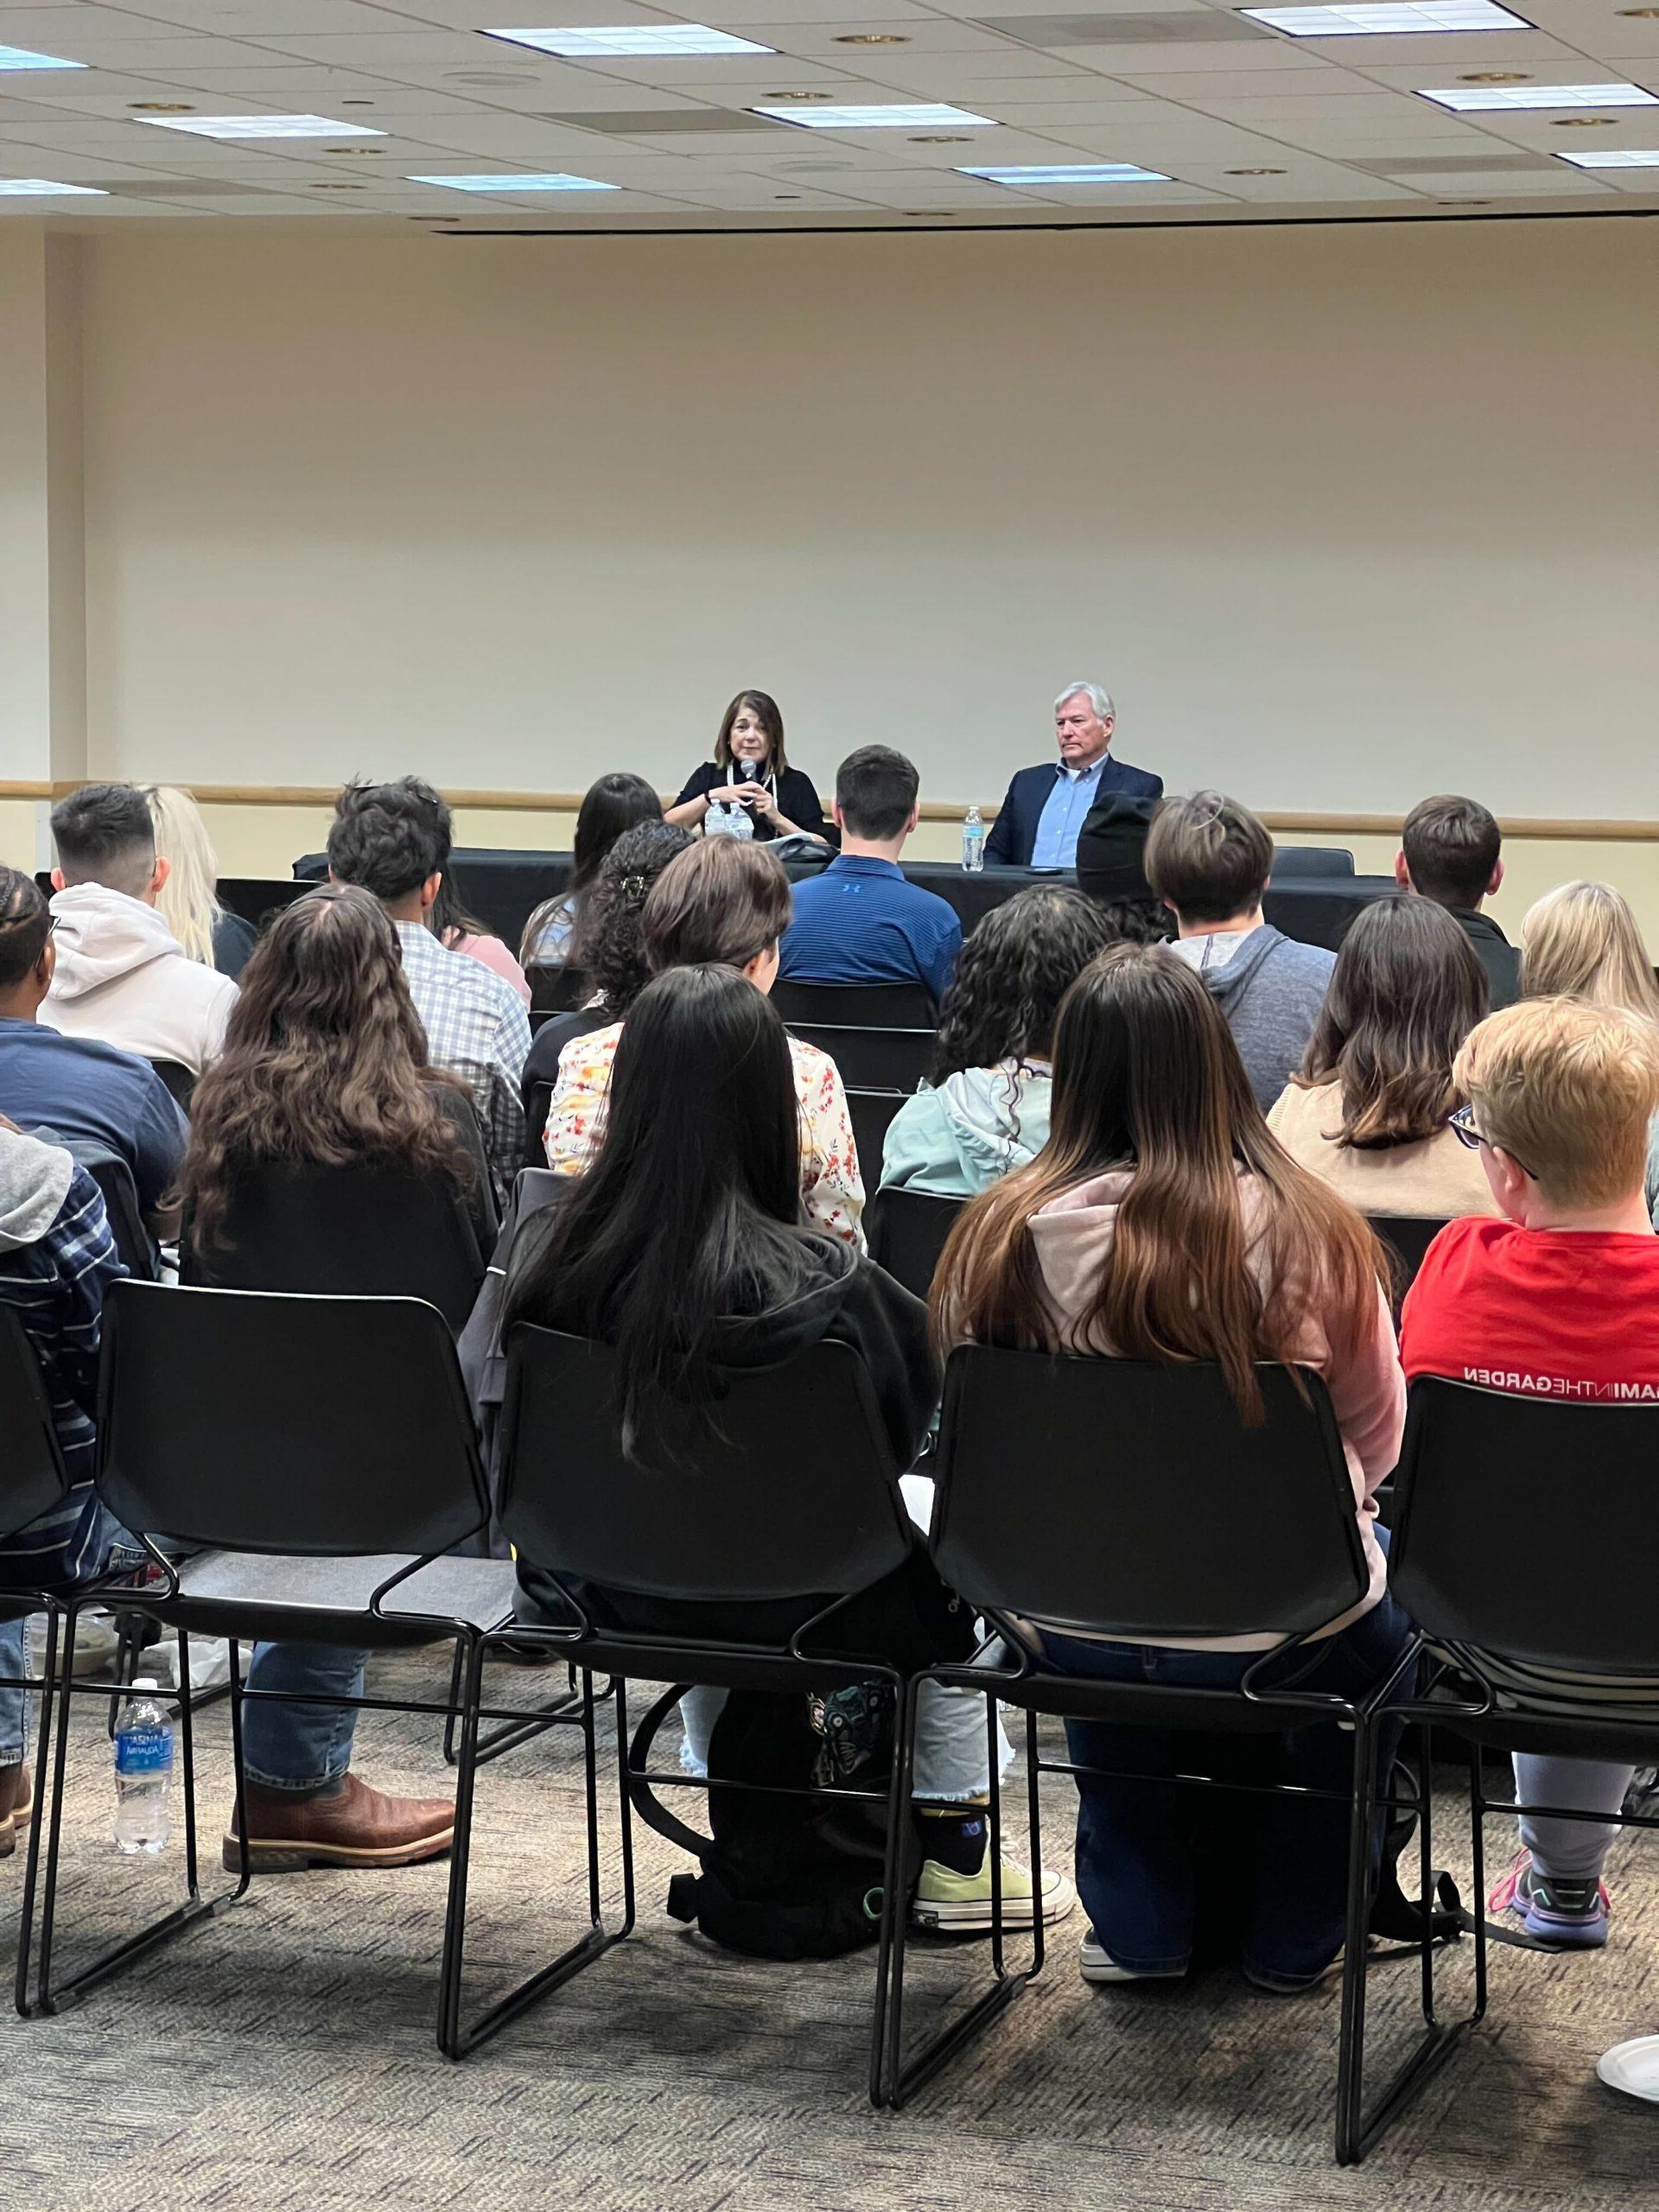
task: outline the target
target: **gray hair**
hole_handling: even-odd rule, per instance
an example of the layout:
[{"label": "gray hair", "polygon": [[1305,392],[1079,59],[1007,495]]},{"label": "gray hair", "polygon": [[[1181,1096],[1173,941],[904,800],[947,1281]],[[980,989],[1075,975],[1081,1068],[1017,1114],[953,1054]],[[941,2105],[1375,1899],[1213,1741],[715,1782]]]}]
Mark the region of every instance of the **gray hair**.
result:
[{"label": "gray hair", "polygon": [[1096,715],[1103,721],[1115,718],[1115,709],[1111,696],[1103,686],[1090,681],[1077,681],[1065,686],[1055,698],[1053,710],[1057,714],[1071,697],[1079,695],[1086,696]]}]

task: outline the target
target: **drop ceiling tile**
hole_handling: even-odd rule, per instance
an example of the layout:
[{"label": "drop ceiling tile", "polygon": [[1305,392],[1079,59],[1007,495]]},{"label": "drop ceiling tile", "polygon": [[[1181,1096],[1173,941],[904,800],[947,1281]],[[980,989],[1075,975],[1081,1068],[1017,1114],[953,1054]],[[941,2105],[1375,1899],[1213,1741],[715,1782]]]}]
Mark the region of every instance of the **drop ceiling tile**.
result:
[{"label": "drop ceiling tile", "polygon": [[1129,82],[1156,75],[1251,75],[1294,70],[1303,73],[1321,72],[1345,79],[1347,73],[1286,42],[1268,40],[1254,44],[1202,43],[1091,45],[1046,48],[1061,59]]},{"label": "drop ceiling tile", "polygon": [[[1001,121],[1014,124],[1065,123],[1076,119],[1109,118],[1113,114],[1132,109],[1160,111],[1167,104],[1116,81],[1072,70],[1055,77],[974,79],[974,98]],[[975,100],[964,99],[962,104],[972,106]]]},{"label": "drop ceiling tile", "polygon": [[[1503,53],[1440,56],[1429,50],[1410,54],[1381,56],[1363,65],[1368,79],[1395,88],[1413,90],[1424,85],[1455,86],[1466,73],[1488,70],[1524,70],[1536,83],[1580,84],[1618,78],[1624,73],[1553,41],[1532,41],[1529,52],[1516,51],[1518,42],[1493,34],[1494,41],[1506,49]],[[1401,42],[1432,50],[1435,41]]]},{"label": "drop ceiling tile", "polygon": [[1414,188],[1440,198],[1500,199],[1567,197],[1582,194],[1586,184],[1593,190],[1599,188],[1601,180],[1563,165],[1557,170],[1517,173],[1502,171],[1486,174],[1460,169],[1436,176],[1433,173],[1414,175],[1410,181]]},{"label": "drop ceiling tile", "polygon": [[1022,82],[1046,79],[1077,83],[1083,73],[1073,64],[1055,54],[1007,44],[995,54],[942,54],[910,60],[902,49],[870,55],[862,65],[870,79],[898,88],[908,97],[957,99],[963,88],[981,82]]},{"label": "drop ceiling tile", "polygon": [[[1009,41],[975,24],[944,15],[928,19],[880,16],[846,21],[795,22],[785,20],[746,25],[741,35],[790,54],[833,61],[882,60],[888,52],[905,50],[916,56],[949,53],[1005,54]],[[842,37],[891,36],[903,40],[903,48],[849,48],[836,42]]]}]

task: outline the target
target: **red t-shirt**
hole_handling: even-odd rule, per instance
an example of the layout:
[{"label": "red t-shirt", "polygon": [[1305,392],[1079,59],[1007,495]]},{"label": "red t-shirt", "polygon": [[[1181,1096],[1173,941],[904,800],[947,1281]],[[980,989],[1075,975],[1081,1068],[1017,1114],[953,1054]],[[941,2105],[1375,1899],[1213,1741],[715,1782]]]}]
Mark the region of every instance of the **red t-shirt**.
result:
[{"label": "red t-shirt", "polygon": [[1471,1217],[1452,1222],[1434,1240],[1403,1306],[1399,1344],[1407,1377],[1429,1374],[1498,1390],[1573,1402],[1659,1402],[1659,1235],[1527,1230],[1503,1219]]}]

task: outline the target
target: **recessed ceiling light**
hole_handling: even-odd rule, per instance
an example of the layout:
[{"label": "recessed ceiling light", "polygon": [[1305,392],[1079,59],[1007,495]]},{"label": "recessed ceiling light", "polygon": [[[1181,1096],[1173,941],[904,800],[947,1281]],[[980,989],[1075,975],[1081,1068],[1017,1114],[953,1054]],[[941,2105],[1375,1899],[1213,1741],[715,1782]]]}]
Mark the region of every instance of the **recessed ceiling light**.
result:
[{"label": "recessed ceiling light", "polygon": [[835,36],[834,42],[855,46],[875,47],[894,46],[911,42],[908,35],[888,34],[841,34]]},{"label": "recessed ceiling light", "polygon": [[724,30],[692,23],[671,23],[639,26],[582,27],[486,29],[484,35],[567,58],[611,56],[645,58],[662,56],[774,53],[778,50]]},{"label": "recessed ceiling light", "polygon": [[423,175],[408,176],[405,181],[472,193],[503,194],[537,192],[571,191],[610,191],[620,187],[563,173],[514,174]]},{"label": "recessed ceiling light", "polygon": [[971,140],[969,135],[959,133],[942,134],[935,133],[911,137],[909,143],[925,145],[943,145],[969,143]]},{"label": "recessed ceiling light", "polygon": [[337,104],[344,105],[353,105],[362,107],[372,106],[375,103],[368,99],[357,98],[355,99],[344,99]]},{"label": "recessed ceiling light", "polygon": [[1438,206],[1446,208],[1471,209],[1490,207],[1493,203],[1489,200],[1441,200],[1435,202]]},{"label": "recessed ceiling light", "polygon": [[771,92],[764,95],[766,101],[774,104],[828,102],[835,97],[830,92],[810,90],[792,92]]},{"label": "recessed ceiling light", "polygon": [[1650,6],[1639,6],[1618,9],[1616,12],[1620,17],[1647,20],[1659,19],[1659,7]]},{"label": "recessed ceiling light", "polygon": [[99,188],[36,178],[0,179],[0,196],[41,196],[51,195],[109,196]]},{"label": "recessed ceiling light", "polygon": [[384,158],[385,155],[383,149],[358,146],[331,146],[322,150],[327,156],[334,158],[353,157]]},{"label": "recessed ceiling light", "polygon": [[1551,127],[1562,128],[1605,128],[1616,127],[1616,118],[1605,117],[1570,117],[1553,120]]},{"label": "recessed ceiling light", "polygon": [[1531,81],[1531,73],[1494,71],[1461,73],[1459,79],[1459,83],[1477,85],[1512,85]]},{"label": "recessed ceiling light", "polygon": [[136,102],[128,104],[130,110],[134,112],[171,115],[193,113],[196,111],[191,104],[161,102]]},{"label": "recessed ceiling light", "polygon": [[359,192],[366,189],[364,186],[349,182],[316,182],[310,185],[308,188],[317,191],[334,192]]},{"label": "recessed ceiling light", "polygon": [[1632,83],[1616,82],[1599,85],[1529,85],[1518,88],[1497,87],[1466,91],[1458,88],[1418,88],[1418,95],[1456,111],[1470,111],[1582,107],[1630,106],[1659,104],[1654,94]]},{"label": "recessed ceiling light", "polygon": [[143,119],[153,125],[219,140],[239,140],[372,136],[387,135],[363,125],[336,121],[310,114],[199,117],[185,123],[149,115]]},{"label": "recessed ceiling light", "polygon": [[1288,172],[1281,168],[1227,168],[1224,173],[1229,175],[1245,177],[1284,175]]},{"label": "recessed ceiling light", "polygon": [[925,129],[931,125],[951,126],[998,127],[995,120],[941,102],[921,104],[888,104],[826,106],[811,114],[795,115],[789,108],[761,106],[751,111],[807,127],[854,131],[885,128]]},{"label": "recessed ceiling light", "polygon": [[1000,184],[1016,186],[1119,184],[1173,181],[1168,175],[1129,163],[1064,163],[963,168],[957,173]]},{"label": "recessed ceiling light", "polygon": [[1580,154],[1565,153],[1554,157],[1582,168],[1659,168],[1659,148],[1650,149],[1612,149]]},{"label": "recessed ceiling light", "polygon": [[86,68],[88,65],[83,62],[44,54],[27,49],[0,45],[0,72],[75,70]]},{"label": "recessed ceiling light", "polygon": [[1353,35],[1415,35],[1512,29],[1529,29],[1535,27],[1494,0],[1386,0],[1386,4],[1312,5],[1243,8],[1236,12],[1293,36],[1325,38]]}]

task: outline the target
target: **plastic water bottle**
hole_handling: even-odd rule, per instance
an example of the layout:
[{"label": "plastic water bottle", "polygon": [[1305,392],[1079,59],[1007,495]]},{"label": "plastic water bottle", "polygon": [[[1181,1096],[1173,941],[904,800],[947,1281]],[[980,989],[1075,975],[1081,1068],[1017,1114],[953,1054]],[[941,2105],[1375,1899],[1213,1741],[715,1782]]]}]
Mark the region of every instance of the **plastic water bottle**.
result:
[{"label": "plastic water bottle", "polygon": [[963,828],[963,868],[965,872],[982,873],[985,864],[986,830],[978,805],[972,805],[967,811]]},{"label": "plastic water bottle", "polygon": [[754,835],[753,823],[748,809],[737,803],[711,803],[705,817],[704,836],[726,836],[742,841],[752,840]]},{"label": "plastic water bottle", "polygon": [[154,1677],[136,1680],[118,1727],[113,1745],[117,1802],[112,1840],[124,1855],[156,1855],[166,1848],[171,1838],[171,1787],[175,1755],[174,1732],[168,1713],[152,1694],[159,1688]]}]

